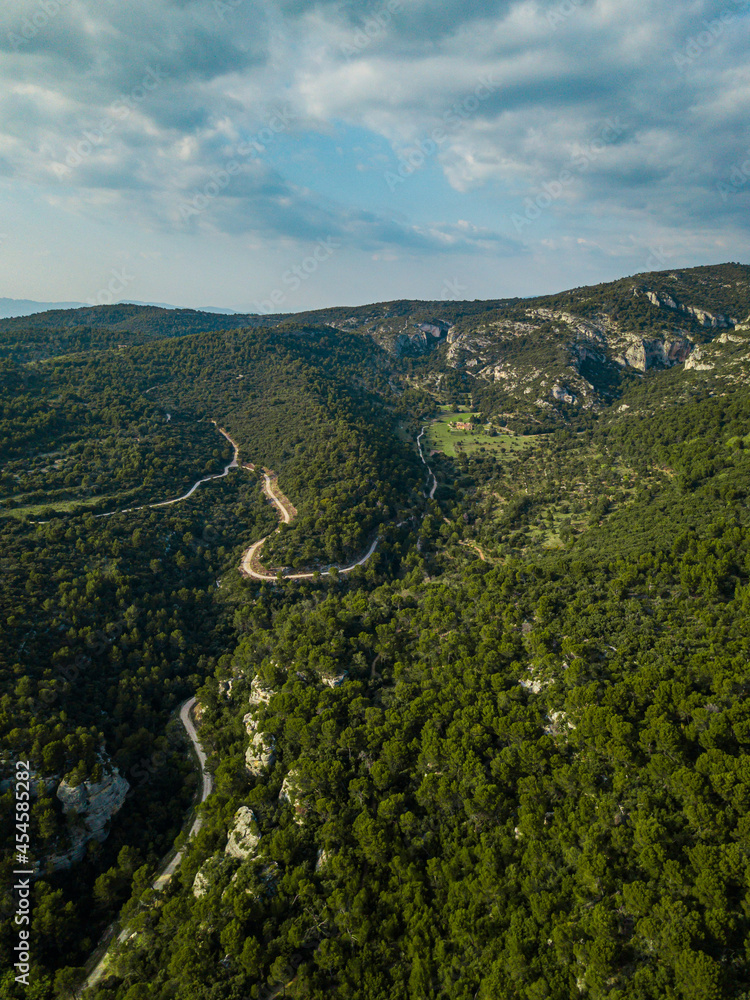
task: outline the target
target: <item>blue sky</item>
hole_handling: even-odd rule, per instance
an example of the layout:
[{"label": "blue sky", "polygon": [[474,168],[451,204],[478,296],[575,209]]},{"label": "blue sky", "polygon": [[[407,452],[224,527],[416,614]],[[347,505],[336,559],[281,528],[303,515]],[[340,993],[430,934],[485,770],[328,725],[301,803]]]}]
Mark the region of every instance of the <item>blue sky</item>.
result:
[{"label": "blue sky", "polygon": [[748,0],[693,0],[675,7],[660,0],[485,0],[473,3],[402,0],[264,4],[251,0],[16,0],[0,11],[0,198],[0,295],[43,300],[115,301],[120,298],[199,306],[286,311],[397,298],[491,298],[547,292],[643,271],[750,258],[750,89]]}]

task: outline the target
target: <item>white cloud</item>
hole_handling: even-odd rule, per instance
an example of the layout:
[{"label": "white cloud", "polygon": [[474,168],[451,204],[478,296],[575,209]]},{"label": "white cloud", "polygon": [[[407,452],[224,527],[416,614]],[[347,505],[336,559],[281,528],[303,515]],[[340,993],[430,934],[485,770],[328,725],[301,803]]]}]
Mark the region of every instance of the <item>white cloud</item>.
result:
[{"label": "white cloud", "polygon": [[[654,231],[660,241],[701,253],[723,245],[747,247],[749,187],[722,201],[716,186],[746,154],[746,124],[750,108],[750,71],[745,64],[749,20],[738,13],[708,42],[703,23],[713,23],[732,0],[700,0],[678,7],[639,0],[625,6],[615,0],[434,3],[401,0],[369,35],[363,29],[386,3],[310,4],[288,0],[273,8],[248,0],[224,9],[204,0],[129,0],[128,4],[74,0],[44,19],[38,0],[16,0],[0,9],[3,97],[0,101],[0,174],[33,186],[39,206],[102,222],[113,229],[136,223],[143,231],[192,238],[198,254],[218,235],[244,239],[247,246],[289,245],[332,233],[377,261],[457,253],[503,257],[518,251],[517,235],[506,222],[516,203],[556,178],[582,152],[590,160],[550,208],[541,229],[523,236],[536,253],[584,252],[619,259],[628,249],[609,237],[612,226]],[[396,161],[441,127],[445,134],[427,158],[434,169],[417,172],[395,193],[378,179],[387,168],[382,149],[360,147],[352,173],[370,185],[363,210],[356,181],[343,175],[346,148],[336,160],[320,152],[319,140],[337,129],[366,130],[389,145]],[[233,158],[240,168],[209,200],[209,208],[186,218],[179,206],[207,191]],[[271,136],[260,156],[238,156],[237,148],[260,134],[279,111],[285,122],[280,141]],[[589,156],[607,121],[619,118],[627,124],[620,136]],[[410,215],[394,221],[391,195],[401,198]],[[440,173],[454,213],[441,206]],[[340,184],[321,184],[319,170],[334,173]],[[680,67],[674,55],[690,51],[689,65]],[[475,100],[482,79],[488,93]]]}]

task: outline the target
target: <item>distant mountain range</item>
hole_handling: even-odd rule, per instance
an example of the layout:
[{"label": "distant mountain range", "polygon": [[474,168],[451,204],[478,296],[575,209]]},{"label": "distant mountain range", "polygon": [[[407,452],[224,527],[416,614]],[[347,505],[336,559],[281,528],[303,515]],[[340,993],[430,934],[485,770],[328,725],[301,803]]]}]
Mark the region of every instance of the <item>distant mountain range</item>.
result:
[{"label": "distant mountain range", "polygon": [[71,309],[84,307],[86,303],[72,301],[68,302],[42,302],[30,300],[0,297],[0,319],[26,316],[54,309]]},{"label": "distant mountain range", "polygon": [[[60,302],[46,302],[31,300],[0,297],[0,319],[21,317],[54,310],[61,310],[83,308],[87,307],[87,303],[78,301]],[[134,300],[123,300],[120,304],[129,304],[143,306],[152,306],[168,309],[177,309],[173,305],[162,303],[139,302]],[[199,307],[198,312],[233,315],[236,311],[219,307],[205,307]]]}]

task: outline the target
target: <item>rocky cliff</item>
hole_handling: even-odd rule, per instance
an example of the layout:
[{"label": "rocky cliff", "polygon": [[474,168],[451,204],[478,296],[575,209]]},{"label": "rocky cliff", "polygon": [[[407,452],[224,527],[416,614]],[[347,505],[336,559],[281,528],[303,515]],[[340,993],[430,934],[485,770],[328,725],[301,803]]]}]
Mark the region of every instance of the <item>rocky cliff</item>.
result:
[{"label": "rocky cliff", "polygon": [[[638,279],[569,292],[557,297],[565,306],[546,300],[518,300],[455,320],[445,332],[437,326],[427,334],[424,349],[432,352],[430,367],[415,379],[432,392],[447,386],[446,377],[460,376],[464,391],[475,395],[482,386],[493,385],[502,393],[526,404],[531,418],[535,410],[561,415],[565,406],[599,410],[618,395],[618,388],[629,371],[643,374],[684,365],[687,372],[709,371],[712,342],[726,346],[738,322],[735,310],[738,303],[748,301],[750,288],[745,269],[738,265],[736,281],[719,283],[717,276],[683,272],[649,276],[650,284]],[[715,302],[726,303],[730,308],[716,308]],[[423,333],[428,324],[422,323],[418,327]]]},{"label": "rocky cliff", "polygon": [[229,833],[225,853],[241,860],[254,856],[257,852],[261,837],[255,815],[251,809],[242,805],[235,814],[233,827]]},{"label": "rocky cliff", "polygon": [[645,294],[651,303],[661,308],[665,308],[691,316],[702,326],[712,328],[726,328],[734,325],[738,322],[737,318],[721,314],[714,314],[708,310],[694,305],[688,305],[678,302],[670,294],[646,290]]},{"label": "rocky cliff", "polygon": [[56,794],[68,822],[69,843],[61,850],[50,856],[40,859],[37,866],[39,870],[63,870],[84,858],[87,844],[94,839],[102,843],[108,837],[110,821],[123,805],[130,785],[104,757],[102,763],[106,772],[99,782],[84,781],[74,786],[64,780],[60,782]]},{"label": "rocky cliff", "polygon": [[252,711],[247,713],[243,718],[243,722],[250,741],[245,756],[245,764],[247,772],[252,776],[259,776],[262,772],[273,764],[275,757],[275,741],[273,737],[258,730],[258,723]]}]

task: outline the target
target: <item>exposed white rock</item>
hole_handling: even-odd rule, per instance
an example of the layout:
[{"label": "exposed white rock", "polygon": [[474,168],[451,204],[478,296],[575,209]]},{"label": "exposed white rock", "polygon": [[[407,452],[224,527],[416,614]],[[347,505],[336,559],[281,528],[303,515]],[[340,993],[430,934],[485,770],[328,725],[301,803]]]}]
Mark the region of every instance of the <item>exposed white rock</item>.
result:
[{"label": "exposed white rock", "polygon": [[658,307],[665,306],[669,308],[675,309],[679,308],[676,302],[672,297],[667,294],[660,295],[651,291],[647,291],[646,296],[652,303]]},{"label": "exposed white rock", "polygon": [[348,676],[348,671],[344,671],[338,674],[321,674],[320,679],[323,684],[332,688],[334,688],[342,684]]},{"label": "exposed white rock", "polygon": [[549,686],[550,682],[535,678],[529,679],[523,678],[518,681],[520,686],[536,694],[540,693],[545,687]]},{"label": "exposed white rock", "polygon": [[256,854],[261,837],[253,810],[245,806],[241,806],[235,814],[233,827],[229,834],[225,850],[228,855],[243,860]]},{"label": "exposed white rock", "polygon": [[690,356],[685,362],[684,366],[685,370],[708,371],[713,369],[714,365],[703,362],[701,360],[703,356],[701,349],[697,346]]},{"label": "exposed white rock", "polygon": [[570,404],[575,404],[577,397],[568,390],[568,388],[556,384],[552,388],[551,393],[554,399],[558,401]]},{"label": "exposed white rock", "polygon": [[463,341],[459,339],[454,342],[449,346],[446,359],[449,364],[454,365],[461,352],[463,349]]},{"label": "exposed white rock", "polygon": [[249,703],[251,706],[260,705],[261,703],[268,704],[274,693],[273,689],[265,685],[257,675],[252,681],[249,698]]},{"label": "exposed white rock", "polygon": [[293,798],[296,794],[298,790],[296,780],[297,777],[295,771],[290,771],[284,778],[279,794],[278,800],[285,804],[291,804]]},{"label": "exposed white rock", "polygon": [[725,332],[720,335],[715,341],[722,344],[729,343],[746,343],[748,339],[744,336],[734,334],[730,334]]},{"label": "exposed white rock", "polygon": [[545,308],[529,310],[529,316],[538,317],[547,321],[552,320],[564,323],[583,339],[598,342],[606,342],[606,337],[601,323],[596,323],[564,311],[555,311]]},{"label": "exposed white rock", "polygon": [[707,310],[691,305],[684,305],[675,301],[669,294],[650,291],[646,291],[646,297],[657,307],[672,309],[694,317],[703,327],[722,328],[737,324],[736,318],[719,314],[713,314]]},{"label": "exposed white rock", "polygon": [[100,782],[84,781],[74,787],[64,780],[60,783],[56,794],[68,819],[70,827],[70,845],[68,849],[40,859],[37,863],[38,870],[65,870],[84,858],[88,843],[94,840],[102,842],[107,838],[109,831],[109,821],[122,807],[130,786],[126,779],[121,776],[116,768],[110,768],[108,760],[101,760],[105,767],[109,768]]},{"label": "exposed white rock", "polygon": [[410,354],[423,353],[428,350],[434,341],[440,338],[447,329],[447,324],[443,330],[438,325],[425,323],[417,326],[414,332],[407,333],[403,332],[397,335],[390,343],[390,350],[399,357],[406,352]]},{"label": "exposed white rock", "polygon": [[658,341],[654,342],[654,352],[661,360],[665,365],[670,366],[683,362],[689,355],[693,348],[693,342],[686,338],[668,338],[662,342]]},{"label": "exposed white rock", "polygon": [[692,306],[683,307],[686,312],[694,316],[702,326],[709,327],[720,328],[736,324],[736,319],[719,314],[715,315],[698,307]]},{"label": "exposed white rock", "polygon": [[319,872],[325,867],[332,856],[332,852],[323,848],[319,848],[315,868],[315,872]]},{"label": "exposed white rock", "polygon": [[614,360],[619,363],[623,362],[630,367],[643,372],[655,366],[671,367],[685,360],[689,356],[693,343],[686,338],[675,338],[662,340],[645,340],[631,335],[628,339],[629,343],[623,355],[618,356]]},{"label": "exposed white rock", "polygon": [[251,776],[257,776],[273,764],[275,757],[275,740],[273,736],[256,731],[251,734],[250,742],[245,755],[245,763],[246,769]]},{"label": "exposed white rock", "polygon": [[435,338],[440,338],[447,330],[447,325],[441,322],[440,325],[425,323],[418,324],[418,328],[425,333],[429,334]]},{"label": "exposed white rock", "polygon": [[[130,786],[126,779],[121,776],[115,767],[111,772],[105,775],[100,782],[94,783],[85,781],[74,787],[64,780],[60,784],[56,793],[65,814],[75,813],[89,832],[98,836],[103,833],[111,817],[117,813],[123,804]],[[105,839],[106,834],[99,839]]]},{"label": "exposed white rock", "polygon": [[294,768],[287,773],[279,793],[279,802],[290,805],[294,812],[294,819],[297,824],[302,824],[304,817],[308,811],[303,798],[302,779],[298,770]]},{"label": "exposed white rock", "polygon": [[219,680],[219,694],[231,700],[234,681],[232,678]]},{"label": "exposed white rock", "polygon": [[567,719],[567,714],[562,711],[550,711],[547,717],[550,724],[544,727],[544,732],[551,735],[558,735],[566,729],[571,729],[576,728]]},{"label": "exposed white rock", "polygon": [[206,895],[208,891],[219,883],[227,880],[229,874],[235,870],[237,863],[236,858],[225,853],[211,856],[203,864],[195,876],[192,888],[192,892],[195,898],[200,898]]},{"label": "exposed white rock", "polygon": [[210,884],[206,875],[204,874],[203,869],[200,869],[195,876],[192,888],[192,893],[195,898],[200,898],[207,894]]}]

